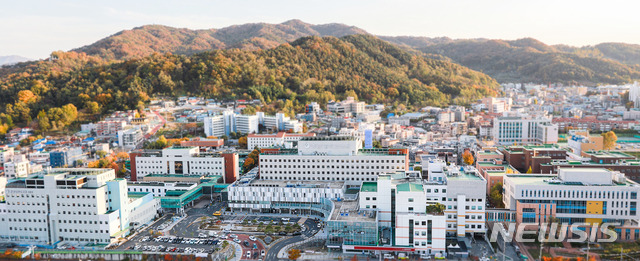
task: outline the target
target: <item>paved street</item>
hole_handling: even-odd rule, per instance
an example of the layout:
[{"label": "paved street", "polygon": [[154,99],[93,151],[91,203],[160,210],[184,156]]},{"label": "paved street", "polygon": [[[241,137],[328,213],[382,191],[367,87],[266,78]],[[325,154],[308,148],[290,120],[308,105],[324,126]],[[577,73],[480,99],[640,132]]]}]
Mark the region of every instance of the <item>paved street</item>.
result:
[{"label": "paved street", "polygon": [[309,218],[305,221],[304,225],[307,229],[299,236],[294,236],[278,242],[271,246],[268,251],[265,260],[278,260],[277,256],[281,249],[290,244],[302,241],[312,236],[317,232],[318,232],[317,223],[314,219]]}]

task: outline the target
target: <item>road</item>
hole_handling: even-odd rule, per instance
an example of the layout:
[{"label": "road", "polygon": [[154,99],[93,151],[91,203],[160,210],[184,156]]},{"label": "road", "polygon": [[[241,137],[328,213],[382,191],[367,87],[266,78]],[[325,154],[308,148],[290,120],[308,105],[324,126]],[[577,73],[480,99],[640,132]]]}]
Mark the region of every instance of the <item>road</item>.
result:
[{"label": "road", "polygon": [[307,229],[299,236],[291,237],[284,240],[280,241],[275,244],[271,246],[266,254],[265,261],[278,260],[277,256],[280,251],[287,245],[302,241],[314,235],[318,230],[317,226],[317,222],[313,219],[307,219],[304,224]]}]

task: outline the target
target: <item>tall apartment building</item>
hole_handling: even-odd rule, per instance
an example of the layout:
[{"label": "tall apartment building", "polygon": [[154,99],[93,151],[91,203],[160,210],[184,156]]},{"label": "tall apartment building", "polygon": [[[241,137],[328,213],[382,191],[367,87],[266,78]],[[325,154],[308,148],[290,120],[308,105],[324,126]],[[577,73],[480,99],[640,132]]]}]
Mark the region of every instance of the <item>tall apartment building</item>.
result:
[{"label": "tall apartment building", "polygon": [[8,147],[6,147],[1,150],[0,151],[0,163],[4,163],[9,162],[13,159],[15,153],[14,152],[14,148]]},{"label": "tall apartment building", "polygon": [[131,180],[136,181],[150,174],[176,174],[199,175],[219,175],[224,177],[225,183],[233,183],[238,176],[238,156],[234,153],[201,153],[198,147],[172,147],[157,151],[147,151],[129,154],[132,162],[131,169]]},{"label": "tall apartment building", "polygon": [[297,120],[292,119],[288,117],[283,113],[276,113],[276,115],[272,116],[267,115],[263,112],[257,112],[256,116],[257,115],[259,119],[259,123],[264,126],[267,130],[274,131],[279,131],[292,132],[297,133],[302,132],[303,125]]},{"label": "tall apartment building", "polygon": [[84,155],[81,147],[76,147],[74,148],[66,148],[60,149],[56,151],[52,151],[49,153],[50,165],[52,167],[62,167],[75,166],[78,159],[79,160],[84,159]]},{"label": "tall apartment building", "polygon": [[516,116],[514,117],[495,117],[493,123],[493,133],[492,135],[495,142],[504,145],[510,145],[515,143],[520,144],[538,144],[557,143],[558,137],[558,126],[551,123],[551,119],[525,116]]},{"label": "tall apartment building", "polygon": [[249,134],[247,137],[247,145],[248,149],[252,149],[256,147],[263,148],[278,146],[283,147],[292,147],[285,144],[291,144],[294,142],[296,142],[305,137],[316,137],[315,133],[298,134],[294,134],[282,132],[279,132],[275,134]]},{"label": "tall apartment building", "polygon": [[483,103],[490,113],[501,113],[512,110],[511,109],[511,107],[513,102],[511,98],[503,98],[487,97],[489,98],[484,98],[482,101]]},{"label": "tall apartment building", "polygon": [[113,137],[117,136],[118,132],[124,129],[128,122],[121,120],[114,121],[108,120],[104,121],[101,121],[95,124],[96,135],[100,137],[109,137],[113,136]]},{"label": "tall apartment building", "polygon": [[131,229],[152,221],[160,207],[160,202],[153,198],[153,193],[127,193],[127,182],[123,179],[117,179],[113,169],[54,169],[48,173],[36,174],[25,179],[13,180],[4,187],[5,201],[0,204],[0,238],[6,241],[29,244],[43,244],[50,245],[56,242],[66,242],[83,245],[92,243],[105,246],[114,243],[128,234]]},{"label": "tall apartment building", "polygon": [[31,173],[30,168],[31,164],[24,155],[15,155],[13,160],[9,162],[6,162],[3,164],[4,168],[4,176],[9,179],[21,178],[26,177]]},{"label": "tall apartment building", "polygon": [[350,181],[358,184],[363,181],[375,181],[378,174],[395,171],[408,170],[408,149],[362,149],[362,141],[353,137],[332,136],[334,137],[304,137],[298,143],[298,149],[263,149],[259,158],[260,174],[260,179],[274,180],[323,181]]},{"label": "tall apartment building", "polygon": [[[505,207],[516,212],[516,223],[530,225],[537,228],[540,223],[548,222],[551,217],[556,218],[562,223],[591,223],[616,222],[621,224],[614,229],[618,234],[618,240],[640,240],[640,226],[638,222],[640,218],[637,208],[639,202],[638,195],[640,188],[637,183],[629,180],[622,173],[603,169],[567,168],[561,168],[557,175],[527,175],[523,174],[513,175],[505,175],[504,180],[504,199]],[[599,230],[598,237],[603,234]],[[572,237],[569,232],[568,238]],[[589,231],[590,227],[585,227]]]},{"label": "tall apartment building", "polygon": [[356,114],[364,112],[365,110],[366,103],[364,102],[360,102],[356,101],[354,97],[347,97],[347,99],[343,101],[339,102],[335,102],[329,103],[327,105],[327,110],[334,113],[351,113]]},{"label": "tall apartment building", "polygon": [[130,128],[130,129],[118,131],[118,142],[119,146],[127,149],[131,149],[136,148],[138,144],[142,141],[144,137],[143,133],[140,129],[136,128]]}]

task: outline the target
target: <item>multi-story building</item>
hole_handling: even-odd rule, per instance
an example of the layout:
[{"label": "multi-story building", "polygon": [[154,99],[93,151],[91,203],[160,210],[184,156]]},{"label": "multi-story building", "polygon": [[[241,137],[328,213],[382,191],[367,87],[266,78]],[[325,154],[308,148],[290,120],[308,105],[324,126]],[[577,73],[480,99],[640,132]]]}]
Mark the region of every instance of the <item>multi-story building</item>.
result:
[{"label": "multi-story building", "polygon": [[506,111],[510,111],[513,102],[511,98],[503,98],[487,97],[489,98],[484,98],[482,101],[486,108],[488,109],[489,113],[502,113]]},{"label": "multi-story building", "polygon": [[9,179],[21,178],[26,177],[31,172],[30,169],[31,164],[24,155],[15,155],[13,160],[9,162],[6,162],[3,164],[4,168],[4,176]]},{"label": "multi-story building", "polygon": [[627,129],[631,129],[636,123],[636,121],[608,120],[598,120],[594,117],[588,117],[583,118],[554,118],[553,123],[557,124],[560,131],[567,131],[571,129],[582,129],[597,132],[604,132],[614,130]]},{"label": "multi-story building", "polygon": [[97,123],[96,124],[95,128],[96,132],[96,135],[100,137],[113,137],[117,136],[118,132],[124,129],[127,124],[127,122],[122,120],[113,121],[107,120],[105,121],[101,121]]},{"label": "multi-story building", "polygon": [[130,230],[154,220],[161,203],[153,197],[153,193],[128,193],[126,180],[116,178],[114,170],[110,169],[54,169],[46,173],[35,174],[27,178],[10,181],[4,189],[5,199],[0,205],[0,238],[6,241],[29,244],[53,245],[56,241],[82,245],[89,244],[97,244],[105,247],[128,235]]},{"label": "multi-story building", "polygon": [[549,163],[558,160],[565,160],[567,157],[567,151],[553,144],[545,144],[543,145],[508,146],[500,148],[500,151],[504,156],[505,161],[519,171],[523,173],[528,172],[530,168],[532,173],[541,173],[541,165]]},{"label": "multi-story building", "polygon": [[41,165],[48,166],[49,164],[49,158],[50,156],[48,152],[42,152],[38,151],[36,152],[30,153],[26,156],[29,160],[30,161]]},{"label": "multi-story building", "polygon": [[[506,175],[504,179],[504,195],[503,199],[506,208],[516,212],[516,223],[529,225],[533,228],[538,228],[539,224],[548,222],[552,218],[556,218],[561,223],[592,223],[615,222],[621,224],[614,229],[618,234],[618,240],[635,240],[640,239],[640,226],[638,222],[640,218],[637,208],[639,202],[638,195],[640,188],[637,183],[626,179],[623,173],[602,169],[568,168],[561,168],[557,174],[547,175],[527,175],[523,174],[513,175]],[[590,231],[590,226],[585,229]],[[571,232],[567,237],[571,238]],[[598,237],[603,233],[599,232]]]},{"label": "multi-story building", "polygon": [[353,137],[332,136],[334,137],[304,137],[298,143],[298,149],[282,149],[278,148],[268,149],[263,149],[259,158],[260,178],[268,180],[327,181],[347,181],[358,184],[363,181],[375,181],[378,174],[394,171],[407,170],[409,161],[407,149],[362,149],[362,141]]},{"label": "multi-story building", "polygon": [[558,170],[562,168],[594,168],[598,169],[602,168],[610,170],[617,171],[624,173],[627,178],[636,181],[640,181],[640,161],[628,154],[616,151],[588,151],[583,153],[584,158],[579,160],[565,159],[557,159],[550,162],[541,164],[539,173],[548,174],[558,173]]},{"label": "multi-story building", "polygon": [[525,144],[556,143],[558,138],[558,127],[551,124],[551,119],[543,117],[516,116],[514,117],[495,117],[493,123],[493,132],[492,136],[495,142],[503,145],[520,144]]},{"label": "multi-story building", "polygon": [[227,135],[225,125],[225,116],[223,115],[215,115],[217,116],[208,117],[204,118],[204,131],[206,135],[206,136],[210,136],[221,137]]},{"label": "multi-story building", "polygon": [[283,113],[276,113],[276,115],[272,116],[267,115],[263,112],[257,112],[256,116],[257,115],[259,120],[259,124],[263,125],[265,129],[276,132],[279,131],[292,132],[297,133],[302,132],[303,124],[296,120],[291,119]]},{"label": "multi-story building", "polygon": [[568,147],[572,149],[574,153],[582,156],[587,155],[583,152],[592,151],[600,151],[604,149],[603,145],[604,137],[600,136],[591,136],[588,131],[575,131],[570,133],[571,137],[567,139],[568,143],[567,142]]},{"label": "multi-story building", "polygon": [[1,150],[0,151],[0,163],[4,163],[9,162],[13,159],[14,155],[14,148],[10,147],[6,147]]},{"label": "multi-story building", "polygon": [[224,176],[224,183],[231,183],[235,181],[238,176],[238,155],[234,153],[201,153],[198,147],[172,147],[157,151],[149,151],[130,153],[132,163],[131,168],[131,180],[136,181],[150,174],[175,174],[198,175],[206,175],[210,176],[217,175]]},{"label": "multi-story building", "polygon": [[85,158],[81,147],[75,147],[73,148],[66,148],[60,149],[56,151],[52,151],[49,153],[50,163],[50,167],[64,167],[75,166],[77,161]]},{"label": "multi-story building", "polygon": [[143,139],[144,137],[143,133],[140,129],[136,128],[130,128],[130,129],[118,131],[118,142],[119,146],[120,146],[127,149],[132,149],[137,147]]},{"label": "multi-story building", "polygon": [[258,133],[259,131],[259,119],[257,115],[235,115],[235,132],[240,133],[246,134],[253,133]]},{"label": "multi-story building", "polygon": [[315,133],[297,134],[292,134],[283,132],[279,132],[275,134],[249,134],[247,137],[247,145],[248,149],[252,149],[256,147],[262,148],[278,146],[281,147],[294,147],[291,145],[287,145],[298,141],[304,137],[316,137]]},{"label": "multi-story building", "polygon": [[366,106],[365,102],[360,102],[356,101],[354,97],[347,97],[347,99],[341,102],[331,102],[327,104],[327,110],[334,113],[351,113],[356,114],[361,113],[365,111],[365,106]]}]

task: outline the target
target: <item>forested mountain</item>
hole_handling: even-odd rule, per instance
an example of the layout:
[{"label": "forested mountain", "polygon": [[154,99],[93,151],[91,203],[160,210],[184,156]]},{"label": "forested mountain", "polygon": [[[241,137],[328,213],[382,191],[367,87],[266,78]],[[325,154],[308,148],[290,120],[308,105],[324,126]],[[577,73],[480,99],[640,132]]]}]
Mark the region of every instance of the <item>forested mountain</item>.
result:
[{"label": "forested mountain", "polygon": [[332,36],[339,37],[356,34],[367,34],[367,32],[359,28],[342,24],[330,24],[314,25],[305,23],[299,20],[292,20],[279,24],[260,23],[236,25],[219,29],[194,30],[182,28],[176,28],[159,25],[147,25],[129,30],[125,30],[103,39],[93,44],[72,50],[76,52],[82,52],[108,59],[120,59],[141,58],[152,54],[156,52],[160,53],[191,54],[209,50],[238,48],[245,50],[253,50],[273,48],[283,43],[290,42],[305,36]]},{"label": "forested mountain", "polygon": [[[492,76],[500,82],[537,82],[541,83],[552,82],[598,84],[596,83],[626,83],[640,78],[640,67],[636,64],[627,64],[611,59],[616,52],[610,51],[609,55],[605,55],[596,48],[576,48],[572,50],[568,48],[549,46],[534,39],[527,38],[513,41],[491,40],[459,40],[448,43],[428,45],[417,49],[426,53],[437,54],[447,57],[460,64],[485,73]],[[618,52],[621,57],[625,57]]]},{"label": "forested mountain", "polygon": [[512,41],[480,39],[460,40],[454,40],[446,38],[406,37],[380,37],[384,40],[421,51],[427,54],[434,54],[446,57],[457,63],[485,73],[502,82],[536,82],[540,83],[553,82],[595,84],[600,83],[626,83],[640,78],[640,45],[617,43],[606,43],[578,48],[564,45],[547,45],[535,39],[525,38]]},{"label": "forested mountain", "polygon": [[[553,82],[598,84],[596,83],[624,83],[640,78],[640,45],[617,43],[603,43],[595,46],[575,47],[560,45],[551,46],[531,38],[527,38],[511,41],[482,39],[456,40],[445,37],[434,38],[405,36],[392,37],[388,36],[377,36],[382,39],[400,46],[408,50],[413,49],[424,52],[426,57],[452,61],[490,75],[500,82],[536,82],[540,83]],[[182,29],[158,25],[149,25],[123,31],[90,45],[73,50],[110,60],[119,59],[141,58],[156,53],[192,54],[204,51],[236,48],[244,50],[268,49],[307,36],[340,36],[368,33],[359,28],[342,24],[313,25],[297,20],[291,20],[280,24],[270,24],[262,23],[237,25],[219,29],[196,30]]]},{"label": "forested mountain", "polygon": [[[497,95],[499,84],[489,76],[449,62],[430,59],[408,53],[400,48],[372,36],[356,35],[339,38],[331,37],[305,37],[272,49],[249,51],[236,49],[205,52],[189,56],[173,54],[157,54],[138,59],[107,63],[99,58],[73,52],[55,52],[50,60],[37,62],[0,77],[0,106],[3,112],[0,116],[3,124],[8,121],[26,123],[34,119],[35,123],[45,122],[43,126],[53,126],[46,121],[60,120],[59,109],[70,110],[74,108],[60,106],[70,104],[89,113],[97,113],[111,109],[133,109],[141,107],[153,95],[201,95],[218,99],[231,98],[261,99],[273,109],[283,111],[290,115],[303,110],[304,104],[311,101],[324,102],[353,95],[366,102],[405,106],[446,105],[450,103],[462,104],[489,95]],[[55,125],[66,124],[68,119]]]}]

